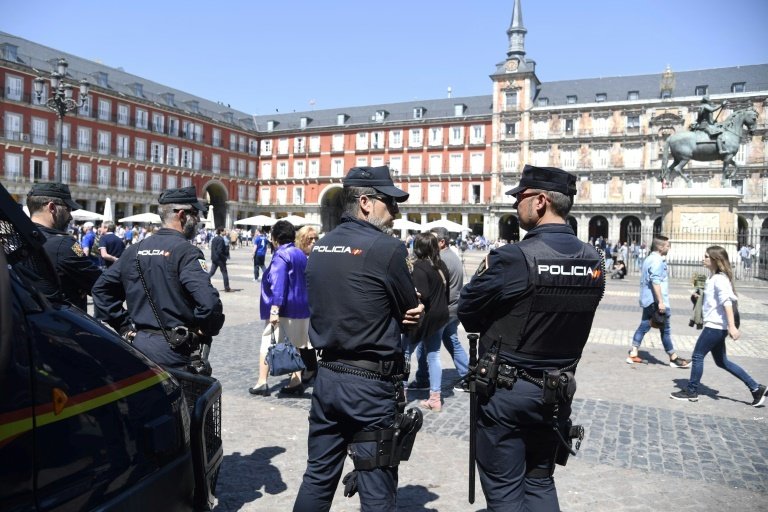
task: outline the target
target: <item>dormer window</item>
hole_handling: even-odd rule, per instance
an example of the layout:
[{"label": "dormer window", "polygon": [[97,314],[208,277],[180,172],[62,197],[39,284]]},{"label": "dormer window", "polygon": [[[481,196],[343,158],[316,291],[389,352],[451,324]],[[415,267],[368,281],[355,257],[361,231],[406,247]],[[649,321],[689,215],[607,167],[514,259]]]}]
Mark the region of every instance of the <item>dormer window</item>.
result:
[{"label": "dormer window", "polygon": [[733,83],[731,86],[731,92],[734,93],[742,93],[746,92],[746,86],[745,82],[739,82],[737,83]]},{"label": "dormer window", "polygon": [[671,97],[671,91],[667,89],[663,90],[661,92],[660,98],[663,99],[670,99]]},{"label": "dormer window", "polygon": [[417,107],[413,109],[413,119],[419,120],[423,118],[426,111],[426,109],[422,107]]},{"label": "dormer window", "polygon": [[225,121],[226,122],[230,124],[234,124],[234,113],[230,111],[227,111],[222,113],[222,115]]},{"label": "dormer window", "polygon": [[277,123],[273,120],[269,120],[268,122],[267,120],[267,131],[271,132],[272,130],[273,132]]},{"label": "dormer window", "polygon": [[300,120],[300,128],[303,129],[307,128],[307,127],[311,121],[311,119],[307,117],[302,117]]},{"label": "dormer window", "polygon": [[607,94],[605,93],[597,93],[595,97],[595,102],[605,102],[607,99]]},{"label": "dormer window", "polygon": [[174,94],[172,93],[165,93],[162,95],[165,102],[167,106],[175,107],[175,101]]},{"label": "dormer window", "polygon": [[105,72],[99,71],[95,73],[96,83],[99,87],[105,88],[109,88],[108,81],[108,74]]},{"label": "dormer window", "polygon": [[627,97],[627,99],[631,101],[638,100],[639,98],[639,91],[629,91]]},{"label": "dormer window", "polygon": [[695,96],[703,96],[708,94],[708,86],[706,85],[700,85],[695,87]]},{"label": "dormer window", "polygon": [[466,109],[466,105],[464,104],[455,104],[454,107],[454,116],[459,117],[464,115]]},{"label": "dormer window", "polygon": [[143,89],[143,84],[139,83],[133,83],[131,87],[135,96],[140,98],[144,98]]},{"label": "dormer window", "polygon": [[547,106],[549,105],[549,101],[547,97],[542,97],[537,100],[537,106],[544,107],[542,106]]},{"label": "dormer window", "polygon": [[566,103],[569,104],[576,104],[577,102],[577,96],[575,95],[568,95],[566,98]]},{"label": "dormer window", "polygon": [[189,108],[192,113],[199,113],[199,102],[196,100],[185,101],[186,104]]},{"label": "dormer window", "polygon": [[347,117],[347,115],[342,113],[341,114],[337,114],[337,126],[342,126],[346,123]]},{"label": "dormer window", "polygon": [[388,112],[384,110],[380,110],[376,111],[372,119],[376,122],[383,122],[386,118],[388,114]]},{"label": "dormer window", "polygon": [[8,43],[2,44],[2,57],[6,60],[16,62],[18,59],[18,47]]}]

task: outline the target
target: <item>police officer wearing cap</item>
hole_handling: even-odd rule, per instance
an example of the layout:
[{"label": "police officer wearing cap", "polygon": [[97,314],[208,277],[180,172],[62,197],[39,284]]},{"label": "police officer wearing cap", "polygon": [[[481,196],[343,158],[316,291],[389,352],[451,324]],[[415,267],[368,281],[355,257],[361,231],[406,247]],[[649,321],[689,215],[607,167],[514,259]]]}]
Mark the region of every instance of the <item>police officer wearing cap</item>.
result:
[{"label": "police officer wearing cap", "polygon": [[81,209],[80,205],[73,201],[68,185],[59,183],[35,183],[27,196],[27,204],[31,219],[43,233],[46,238],[44,248],[55,268],[61,284],[39,280],[38,288],[50,299],[56,301],[64,300],[85,311],[87,307],[87,294],[91,293],[92,288],[101,275],[101,271],[86,255],[78,242],[66,231],[72,219],[71,211]]},{"label": "police officer wearing cap", "polygon": [[490,252],[460,296],[458,316],[468,332],[480,332],[480,357],[475,374],[479,403],[477,430],[477,462],[482,486],[489,510],[559,511],[553,476],[555,462],[564,464],[573,430],[569,418],[575,385],[574,372],[588,337],[596,308],[602,296],[605,282],[601,255],[591,246],[578,240],[566,219],[573,203],[576,177],[560,169],[525,165],[519,186],[506,193],[515,196],[520,226],[528,231],[522,242],[506,245]]},{"label": "police officer wearing cap", "polygon": [[[105,321],[126,337],[134,336],[132,344],[159,365],[172,368],[187,369],[191,356],[199,347],[200,342],[218,334],[224,322],[223,307],[218,293],[211,283],[202,251],[189,242],[195,235],[201,214],[208,210],[198,199],[194,187],[165,190],[159,197],[159,213],[164,226],[150,237],[128,247],[114,265],[107,270],[93,288],[94,303],[97,307],[97,318]],[[124,300],[127,304],[127,311],[122,307]]]},{"label": "police officer wearing cap", "polygon": [[341,474],[346,456],[349,452],[356,469],[344,478],[346,496],[359,491],[362,511],[396,511],[397,462],[376,464],[377,442],[354,442],[363,433],[379,433],[393,426],[398,412],[398,394],[401,399],[404,362],[401,335],[405,329],[415,326],[423,312],[406,262],[407,252],[402,242],[390,235],[394,215],[398,213],[398,203],[407,200],[409,194],[394,186],[388,166],[352,168],[343,181],[341,223],[314,245],[306,270],[310,310],[309,336],[313,347],[321,353],[309,418],[308,463],[293,511],[329,511]]}]

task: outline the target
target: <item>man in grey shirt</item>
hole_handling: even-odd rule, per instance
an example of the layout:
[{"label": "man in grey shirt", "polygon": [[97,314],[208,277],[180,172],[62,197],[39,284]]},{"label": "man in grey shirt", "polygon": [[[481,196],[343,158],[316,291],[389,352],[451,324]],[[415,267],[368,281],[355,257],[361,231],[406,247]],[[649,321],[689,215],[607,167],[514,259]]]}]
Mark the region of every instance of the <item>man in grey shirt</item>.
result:
[{"label": "man in grey shirt", "polygon": [[[450,247],[450,237],[448,232],[445,228],[437,227],[430,230],[436,237],[440,248],[440,257],[448,269],[449,293],[448,307],[449,311],[449,320],[443,332],[442,338],[443,344],[451,356],[460,377],[464,377],[468,371],[468,356],[459,339],[457,333],[459,321],[457,314],[459,295],[463,285],[464,274],[463,265],[459,257]],[[423,344],[419,344],[416,351],[418,366],[414,382],[407,387],[411,389],[429,389],[429,382],[427,368],[426,353],[423,349]],[[464,382],[455,385],[456,390],[466,391]]]}]

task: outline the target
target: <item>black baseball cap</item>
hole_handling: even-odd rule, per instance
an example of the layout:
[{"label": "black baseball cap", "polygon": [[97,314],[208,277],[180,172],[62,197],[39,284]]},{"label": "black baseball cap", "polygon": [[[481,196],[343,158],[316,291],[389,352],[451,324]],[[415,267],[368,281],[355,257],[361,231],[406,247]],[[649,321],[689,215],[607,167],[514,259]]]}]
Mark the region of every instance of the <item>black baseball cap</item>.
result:
[{"label": "black baseball cap", "polygon": [[28,197],[33,196],[39,196],[52,197],[60,199],[72,210],[77,210],[82,209],[82,206],[75,202],[72,198],[68,185],[62,183],[45,182],[41,183],[35,183],[27,195]]},{"label": "black baseball cap", "polygon": [[515,195],[526,189],[530,189],[559,192],[569,196],[574,196],[576,193],[576,176],[561,169],[552,167],[538,167],[526,164],[523,170],[521,179],[518,186],[506,192],[506,195]]},{"label": "black baseball cap", "polygon": [[390,174],[390,170],[388,166],[380,166],[376,167],[357,167],[351,168],[343,181],[343,187],[370,187],[381,193],[394,198],[398,202],[403,202],[408,199],[409,194],[395,186]]},{"label": "black baseball cap", "polygon": [[167,189],[160,194],[158,201],[159,204],[188,204],[192,206],[202,213],[207,213],[207,207],[203,202],[198,199],[195,188],[191,186],[189,187]]}]

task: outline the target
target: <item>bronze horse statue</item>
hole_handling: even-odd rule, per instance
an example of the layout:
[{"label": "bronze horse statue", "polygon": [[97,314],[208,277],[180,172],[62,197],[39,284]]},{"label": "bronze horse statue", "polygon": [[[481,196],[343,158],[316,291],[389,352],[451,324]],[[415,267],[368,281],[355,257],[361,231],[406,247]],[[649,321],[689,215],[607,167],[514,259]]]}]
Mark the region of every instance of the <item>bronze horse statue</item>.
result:
[{"label": "bronze horse statue", "polygon": [[[662,182],[665,182],[672,171],[676,172],[689,184],[691,180],[689,175],[683,173],[683,168],[690,160],[705,161],[723,160],[723,179],[729,179],[734,176],[734,172],[728,172],[729,165],[733,166],[737,172],[740,168],[733,159],[740,147],[744,125],[746,126],[749,134],[753,135],[759,113],[753,108],[748,108],[733,112],[722,125],[723,132],[719,136],[723,137],[723,146],[726,154],[721,155],[718,150],[717,141],[713,139],[704,131],[690,131],[673,134],[667,140],[664,147],[661,175]],[[668,158],[671,151],[673,162],[668,168]]]}]

